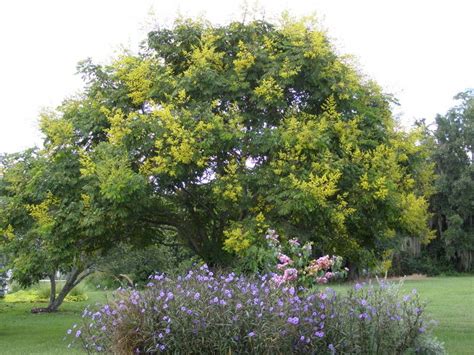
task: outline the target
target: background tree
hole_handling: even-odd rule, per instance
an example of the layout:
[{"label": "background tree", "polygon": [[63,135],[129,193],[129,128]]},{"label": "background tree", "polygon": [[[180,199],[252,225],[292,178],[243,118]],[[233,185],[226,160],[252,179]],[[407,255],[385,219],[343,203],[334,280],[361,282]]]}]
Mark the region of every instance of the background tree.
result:
[{"label": "background tree", "polygon": [[436,120],[436,128],[433,134],[437,144],[434,156],[437,176],[436,185],[437,192],[433,197],[431,206],[434,213],[434,224],[438,237],[436,243],[429,247],[436,258],[452,261],[458,271],[467,271],[472,270],[474,263],[474,167],[473,163],[474,125],[474,91],[467,91],[457,95],[456,99],[460,100],[460,104],[448,111],[446,115],[437,115]]}]

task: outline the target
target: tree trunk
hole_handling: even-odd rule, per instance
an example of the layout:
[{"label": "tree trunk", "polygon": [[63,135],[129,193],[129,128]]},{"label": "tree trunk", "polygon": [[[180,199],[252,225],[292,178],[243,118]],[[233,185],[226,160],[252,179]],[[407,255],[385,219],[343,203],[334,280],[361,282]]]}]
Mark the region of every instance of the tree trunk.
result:
[{"label": "tree trunk", "polygon": [[55,274],[54,272],[49,276],[50,278],[50,299],[49,304],[51,304],[55,302],[56,296],[56,283]]},{"label": "tree trunk", "polygon": [[71,290],[75,287],[75,282],[74,284],[75,279],[69,278],[68,279],[61,290],[57,297],[51,302],[49,304],[47,308],[47,312],[56,312],[64,300]]},{"label": "tree trunk", "polygon": [[[94,271],[90,268],[83,270],[75,268],[69,273],[66,282],[61,290],[56,297],[56,283],[53,275],[52,279],[51,288],[50,300],[49,305],[45,308],[34,308],[30,311],[33,313],[45,313],[56,312],[63,302],[65,298],[73,288],[77,286],[82,280]],[[53,296],[53,286],[54,288],[54,299]]]}]

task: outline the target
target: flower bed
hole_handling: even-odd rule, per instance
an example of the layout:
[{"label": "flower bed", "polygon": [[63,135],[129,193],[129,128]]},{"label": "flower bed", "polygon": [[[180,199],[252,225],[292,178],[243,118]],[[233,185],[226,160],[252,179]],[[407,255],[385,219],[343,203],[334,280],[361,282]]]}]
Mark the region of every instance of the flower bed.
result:
[{"label": "flower bed", "polygon": [[86,309],[84,313],[84,326],[68,331],[76,343],[80,342],[87,352],[104,352],[120,354],[140,353],[221,354],[332,354],[339,353],[378,354],[402,353],[410,350],[443,354],[443,347],[429,335],[429,324],[424,318],[424,309],[416,292],[403,296],[397,286],[382,284],[374,286],[357,285],[348,295],[341,296],[330,290],[310,292],[302,287],[297,288],[288,283],[278,287],[270,274],[252,278],[230,274],[215,274],[204,266],[181,277],[170,279],[163,275],[153,275],[145,290],[118,290],[111,302],[96,310]]}]

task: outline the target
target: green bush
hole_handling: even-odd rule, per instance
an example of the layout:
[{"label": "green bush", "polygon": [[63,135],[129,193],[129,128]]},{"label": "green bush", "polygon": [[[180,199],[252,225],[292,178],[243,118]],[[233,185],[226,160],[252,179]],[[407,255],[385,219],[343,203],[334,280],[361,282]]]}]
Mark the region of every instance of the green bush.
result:
[{"label": "green bush", "polygon": [[107,257],[103,258],[100,266],[99,271],[88,277],[87,281],[88,287],[113,289],[122,286],[129,286],[130,280],[133,285],[142,288],[146,283],[149,275],[157,272],[176,273],[182,273],[191,268],[193,264],[199,261],[197,257],[187,249],[183,247],[171,247],[160,245],[152,245],[142,248],[136,248],[125,245],[118,245],[108,253]]},{"label": "green bush", "polygon": [[85,286],[90,290],[101,289],[105,290],[110,289],[115,289],[122,286],[121,280],[117,277],[108,272],[97,271],[87,277],[84,282]]},{"label": "green bush", "polygon": [[450,275],[456,273],[454,267],[446,260],[441,260],[430,255],[424,251],[418,256],[413,256],[409,253],[404,251],[398,253],[394,259],[390,273],[392,275],[401,275],[422,274],[430,276],[434,276],[442,274]]},{"label": "green bush", "polygon": [[[48,284],[40,283],[36,285],[27,289],[21,289],[17,291],[9,293],[4,298],[5,302],[14,303],[38,303],[49,302],[50,292],[50,285]],[[83,288],[84,287],[76,286],[66,297],[64,302],[77,302],[84,301],[88,299],[88,297]],[[60,292],[61,287],[60,286],[56,293]]]}]

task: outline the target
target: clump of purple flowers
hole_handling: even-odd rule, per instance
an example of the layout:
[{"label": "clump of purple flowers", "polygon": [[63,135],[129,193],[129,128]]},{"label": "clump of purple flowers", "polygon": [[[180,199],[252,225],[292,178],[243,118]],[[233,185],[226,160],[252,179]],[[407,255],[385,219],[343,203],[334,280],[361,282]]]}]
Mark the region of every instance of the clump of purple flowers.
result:
[{"label": "clump of purple flowers", "polygon": [[213,272],[205,265],[180,277],[171,278],[161,274],[152,275],[145,290],[121,289],[117,290],[112,301],[96,310],[86,309],[83,314],[84,326],[68,332],[75,342],[80,341],[88,353],[103,352],[120,354],[143,353],[200,353],[271,354],[276,353],[301,354],[316,353],[326,354],[350,352],[354,349],[360,349],[360,353],[373,353],[373,349],[382,349],[388,353],[398,353],[417,346],[417,339],[426,335],[429,324],[422,319],[423,307],[414,293],[407,301],[391,287],[362,287],[342,297],[329,289],[311,292],[303,288],[283,285],[277,287],[268,275],[253,277]]}]

